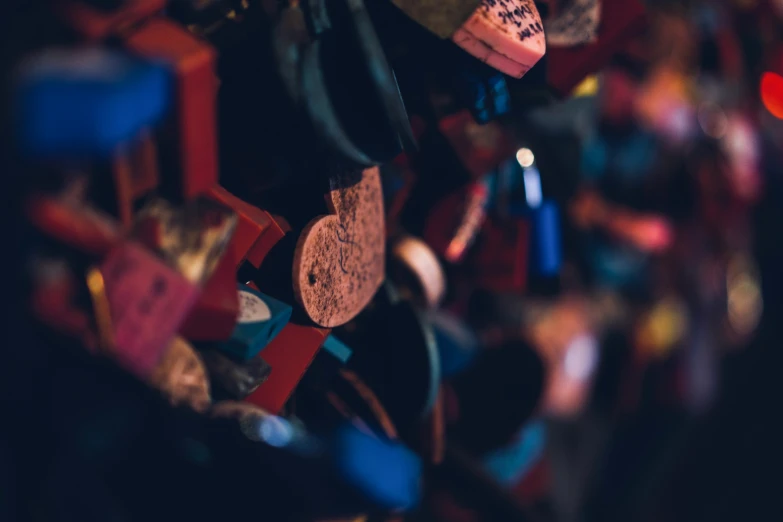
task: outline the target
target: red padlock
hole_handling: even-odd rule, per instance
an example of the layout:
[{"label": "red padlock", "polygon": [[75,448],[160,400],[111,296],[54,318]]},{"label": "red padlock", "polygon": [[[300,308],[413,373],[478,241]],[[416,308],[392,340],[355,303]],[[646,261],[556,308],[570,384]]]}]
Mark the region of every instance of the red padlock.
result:
[{"label": "red padlock", "polygon": [[153,18],[125,37],[124,46],[129,51],[149,59],[162,60],[167,63],[173,72],[175,96],[175,104],[169,130],[176,134],[173,146],[177,151],[177,159],[180,176],[179,180],[163,180],[174,184],[172,195],[189,199],[207,191],[218,182],[216,97],[218,86],[216,71],[216,52],[210,45],[194,36],[185,28],[165,18]]},{"label": "red padlock", "polygon": [[264,360],[271,366],[272,370],[267,380],[248,396],[244,400],[274,414],[279,413],[317,354],[319,349],[331,330],[309,326],[303,326],[289,323],[263,351]]},{"label": "red padlock", "polygon": [[44,195],[36,195],[29,199],[26,206],[27,216],[31,223],[44,234],[84,253],[98,257],[105,255],[112,247],[119,243],[121,236],[117,223],[107,216],[81,202],[70,202],[66,198]]},{"label": "red padlock", "polygon": [[229,248],[238,266],[247,260],[254,268],[259,268],[263,260],[274,245],[291,229],[285,221],[242,200],[218,185],[210,188],[208,196],[213,199],[222,203],[232,209],[238,216],[239,220]]}]

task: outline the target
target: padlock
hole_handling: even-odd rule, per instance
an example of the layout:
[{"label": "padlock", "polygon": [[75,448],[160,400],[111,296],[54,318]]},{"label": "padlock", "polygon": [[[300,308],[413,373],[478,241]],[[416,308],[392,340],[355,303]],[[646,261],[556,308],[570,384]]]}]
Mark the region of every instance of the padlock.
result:
[{"label": "padlock", "polygon": [[447,2],[416,2],[408,0],[392,0],[400,9],[441,38],[449,38],[457,45],[476,58],[502,72],[516,78],[522,77],[545,53],[544,29],[537,8],[532,0],[483,0],[479,2],[458,0]]},{"label": "padlock", "polygon": [[458,46],[485,63],[504,73],[519,79],[532,68],[545,53],[546,45],[541,19],[533,0],[500,1],[496,0],[482,0],[481,6],[476,10],[460,29],[455,32],[452,39]]},{"label": "padlock", "polygon": [[105,289],[116,349],[113,355],[130,371],[143,378],[149,377],[160,361],[170,341],[174,336],[198,295],[198,286],[189,280],[141,245],[130,241],[125,241],[110,252],[100,267],[105,283]]},{"label": "padlock", "polygon": [[[416,506],[419,501],[422,466],[420,459],[399,442],[373,438],[350,426],[345,426],[337,431],[332,447],[335,454],[335,465],[345,479],[375,502],[388,509],[400,512],[409,510]],[[380,475],[377,470],[384,470]]]},{"label": "padlock", "polygon": [[152,18],[124,36],[123,45],[127,51],[146,58],[163,62],[174,79],[175,106],[168,124],[168,131],[161,139],[162,150],[173,152],[172,157],[163,157],[163,164],[179,175],[164,178],[160,188],[168,197],[187,199],[192,198],[207,191],[218,182],[217,135],[217,118],[216,113],[218,80],[216,76],[216,51],[209,45],[193,36],[184,28],[164,18]]},{"label": "padlock", "polygon": [[559,210],[554,202],[545,200],[539,207],[531,210],[532,232],[532,255],[534,262],[531,267],[537,275],[546,276],[553,276],[559,273],[562,261]]},{"label": "padlock", "polygon": [[[517,151],[516,159],[511,161],[497,172],[498,180],[498,199],[497,211],[508,219],[528,218],[529,224],[529,248],[519,254],[521,259],[529,258],[529,272],[534,277],[552,277],[559,273],[561,262],[561,248],[559,212],[556,202],[544,198],[540,174],[536,166],[533,153],[528,148],[522,148]],[[524,192],[524,201],[520,201],[522,192]]]},{"label": "padlock", "polygon": [[273,341],[289,321],[291,314],[290,306],[261,293],[246,285],[240,284],[236,286],[239,296],[239,313],[236,319],[236,324],[230,338],[218,344],[217,349],[240,361],[247,361],[252,359],[262,350]]},{"label": "padlock", "polygon": [[201,197],[177,208],[163,199],[150,201],[139,214],[130,231],[132,240],[127,240],[115,247],[101,264],[100,272],[103,277],[108,308],[107,315],[112,327],[115,347],[114,356],[133,372],[142,377],[148,376],[160,359],[171,338],[181,327],[200,292],[200,288],[210,277],[222,258],[236,223],[236,216],[225,206]]},{"label": "padlock", "polygon": [[25,206],[26,215],[32,225],[45,235],[52,239],[89,256],[100,257],[106,254],[121,241],[121,234],[119,224],[111,218],[80,199],[74,200],[65,193],[59,196],[43,195],[34,195],[30,197]]},{"label": "padlock", "polygon": [[[380,514],[392,511],[402,512],[413,508],[419,501],[422,470],[421,462],[413,453],[398,442],[373,437],[346,423],[329,433],[318,437],[296,422],[272,415],[262,409],[245,404],[219,403],[213,409],[214,415],[236,419],[238,437],[234,437],[233,447],[246,449],[254,460],[262,458],[264,462],[276,462],[273,483],[285,491],[292,488],[304,493],[307,501],[289,507],[288,513],[307,519],[324,519],[351,516],[369,510]],[[267,481],[251,477],[251,484],[241,484],[237,486],[242,493],[251,491]]]},{"label": "padlock", "polygon": [[232,209],[238,216],[237,227],[229,247],[233,254],[238,266],[244,261],[248,261],[254,268],[258,269],[265,257],[276,243],[281,240],[289,228],[285,222],[250,204],[233,195],[222,187],[215,185],[209,191],[208,196],[222,203]]},{"label": "padlock", "polygon": [[122,53],[98,48],[87,48],[82,50],[50,50],[30,58],[18,71],[16,117],[19,146],[25,154],[39,158],[74,160],[105,159],[114,153],[120,145],[130,143],[144,128],[154,125],[161,120],[169,100],[169,78],[167,72],[158,64],[134,58]]},{"label": "padlock", "polygon": [[312,362],[330,330],[309,326],[305,326],[289,323],[271,343],[263,349],[263,359],[275,370],[270,373],[269,378],[243,400],[273,413],[280,412]]},{"label": "padlock", "polygon": [[89,192],[93,202],[105,211],[119,218],[125,228],[131,223],[139,199],[158,187],[157,149],[150,135],[150,128],[160,121],[169,102],[169,74],[158,64],[142,61],[122,53],[98,48],[87,48],[79,50],[59,50],[46,52],[32,58],[19,71],[17,112],[20,149],[38,163],[55,160],[56,169],[63,175],[68,169],[75,168],[90,175]]},{"label": "padlock", "polygon": [[477,123],[483,124],[509,113],[511,109],[511,95],[503,75],[495,72],[487,67],[465,67],[460,68],[457,73],[458,89],[458,95],[462,101],[462,105],[468,107]]},{"label": "padlock", "polygon": [[320,326],[335,327],[344,324],[353,318],[366,306],[383,281],[385,262],[385,238],[383,204],[379,171],[376,166],[360,172],[343,172],[330,178],[330,192],[328,198],[328,208],[335,213],[314,218],[305,227],[299,237],[293,255],[293,280],[294,298],[310,319]]}]

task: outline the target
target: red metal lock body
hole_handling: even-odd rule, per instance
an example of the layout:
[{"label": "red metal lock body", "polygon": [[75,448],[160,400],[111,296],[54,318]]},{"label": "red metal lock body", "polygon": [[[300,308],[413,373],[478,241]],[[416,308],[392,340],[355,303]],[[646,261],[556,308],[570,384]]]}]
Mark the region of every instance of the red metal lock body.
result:
[{"label": "red metal lock body", "polygon": [[289,323],[271,343],[264,348],[263,357],[272,368],[269,378],[244,400],[274,414],[279,413],[312,362],[330,330],[311,326],[303,326]]},{"label": "red metal lock body", "polygon": [[148,59],[163,60],[172,70],[174,79],[175,105],[167,130],[162,139],[162,146],[176,150],[176,162],[180,175],[179,179],[164,179],[162,188],[171,191],[174,196],[189,199],[207,191],[218,182],[216,101],[218,85],[216,73],[216,52],[210,45],[192,35],[188,30],[165,18],[152,18],[125,37],[124,45],[127,50]]},{"label": "red metal lock body", "polygon": [[208,191],[208,197],[222,203],[232,209],[238,216],[239,220],[229,248],[238,266],[247,260],[254,268],[259,268],[265,257],[276,243],[291,229],[285,221],[238,198],[219,185],[215,185]]}]

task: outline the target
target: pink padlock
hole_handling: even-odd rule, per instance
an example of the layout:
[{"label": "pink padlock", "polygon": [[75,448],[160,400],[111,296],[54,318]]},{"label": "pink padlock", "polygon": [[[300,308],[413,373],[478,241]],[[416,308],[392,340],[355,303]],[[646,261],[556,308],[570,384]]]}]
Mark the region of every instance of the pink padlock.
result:
[{"label": "pink padlock", "polygon": [[142,378],[149,377],[194,303],[199,291],[197,286],[140,245],[128,240],[112,250],[101,266],[113,329],[116,358],[133,373]]}]

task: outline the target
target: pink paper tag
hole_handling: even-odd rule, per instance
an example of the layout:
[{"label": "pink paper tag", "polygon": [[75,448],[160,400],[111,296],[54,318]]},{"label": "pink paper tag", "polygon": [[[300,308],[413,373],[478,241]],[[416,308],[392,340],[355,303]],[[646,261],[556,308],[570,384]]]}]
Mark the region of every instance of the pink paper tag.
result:
[{"label": "pink paper tag", "polygon": [[147,377],[155,367],[195,301],[199,290],[181,275],[139,245],[127,242],[116,248],[108,255],[101,268],[104,279],[118,353],[119,360],[130,370],[140,377]]}]

